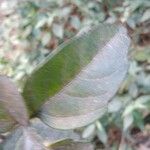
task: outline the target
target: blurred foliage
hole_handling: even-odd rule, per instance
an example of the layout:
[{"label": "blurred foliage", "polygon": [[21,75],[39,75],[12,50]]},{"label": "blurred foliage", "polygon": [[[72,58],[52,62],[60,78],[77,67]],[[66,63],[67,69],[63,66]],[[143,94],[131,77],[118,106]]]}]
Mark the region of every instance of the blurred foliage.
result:
[{"label": "blurred foliage", "polygon": [[[81,130],[83,138],[84,139],[92,141],[96,144],[98,148],[107,148],[112,147],[112,149],[118,149],[122,150],[127,149],[134,149],[136,144],[139,143],[139,149],[145,146],[144,142],[140,142],[139,138],[143,139],[150,136],[150,127],[149,125],[150,121],[149,117],[150,103],[150,30],[150,4],[149,0],[122,0],[124,1],[116,0],[69,0],[46,0],[44,1],[40,0],[32,1],[34,0],[26,1],[15,1],[2,0],[0,3],[0,24],[1,22],[0,31],[0,73],[9,75],[17,82],[19,87],[22,87],[22,82],[28,74],[30,74],[35,67],[37,63],[41,62],[46,56],[60,44],[75,35],[83,27],[93,24],[97,24],[100,22],[112,23],[117,22],[122,22],[127,28],[132,39],[131,49],[129,50],[130,64],[128,75],[120,88],[116,97],[114,97],[114,101],[108,106],[108,113],[95,123]],[[123,133],[125,140],[121,140]],[[126,149],[124,145],[129,145]]]}]

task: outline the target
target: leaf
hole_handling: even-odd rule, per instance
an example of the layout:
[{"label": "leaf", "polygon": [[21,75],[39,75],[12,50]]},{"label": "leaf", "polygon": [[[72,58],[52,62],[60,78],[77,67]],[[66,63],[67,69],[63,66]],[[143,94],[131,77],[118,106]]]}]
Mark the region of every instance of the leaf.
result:
[{"label": "leaf", "polygon": [[137,48],[137,50],[134,56],[133,56],[135,60],[140,61],[138,62],[150,61],[150,50],[149,52],[150,47],[148,46],[143,47],[145,48]]},{"label": "leaf", "polygon": [[146,110],[150,109],[149,108],[148,104],[147,106],[148,102],[150,102],[150,95],[144,95],[146,96],[141,96],[136,99],[136,101],[134,101],[130,102],[130,104],[126,106],[126,107],[122,115],[124,117],[131,114],[133,111],[138,110],[144,110],[142,111]]},{"label": "leaf", "polygon": [[133,83],[128,87],[129,89],[129,94],[132,98],[136,98],[138,95],[139,91],[137,85],[138,84]]},{"label": "leaf", "polygon": [[35,136],[37,135],[32,132],[32,131],[25,129],[23,131],[23,137],[19,139],[21,140],[17,141],[19,142],[16,146],[18,147],[15,149],[21,150],[19,149],[28,150],[42,150],[46,149],[46,147],[45,149],[43,145],[42,147],[42,143],[41,145],[39,141],[41,141],[37,139],[39,138]]},{"label": "leaf", "polygon": [[134,111],[135,107],[135,102],[130,102],[130,104],[126,106],[126,107],[122,115],[124,117],[129,115]]},{"label": "leaf", "polygon": [[26,100],[28,106],[30,110],[31,115],[37,112],[43,103],[46,102],[42,107],[40,114],[41,119],[49,125],[55,128],[64,129],[69,129],[84,126],[94,121],[100,117],[107,109],[107,105],[110,100],[116,93],[121,83],[125,76],[128,67],[127,50],[129,46],[130,40],[124,27],[115,25],[100,24],[100,25],[93,28],[86,33],[76,37],[61,46],[48,57],[44,63],[40,64],[39,68],[36,69],[31,76],[27,81],[24,88],[23,95]]},{"label": "leaf", "polygon": [[64,30],[62,25],[58,24],[53,24],[52,29],[53,32],[55,36],[62,39],[63,38]]},{"label": "leaf", "polygon": [[46,150],[46,149],[42,144],[40,137],[34,132],[34,130],[28,127],[27,128],[21,127],[19,128],[12,133],[8,138],[9,139],[6,139],[3,145],[3,150]]},{"label": "leaf", "polygon": [[45,46],[49,43],[51,38],[51,34],[49,33],[45,33],[41,41],[43,45],[44,46]]},{"label": "leaf", "polygon": [[143,22],[148,21],[150,18],[150,9],[147,9],[144,13],[140,21]]},{"label": "leaf", "polygon": [[124,116],[123,121],[123,129],[125,133],[131,125],[132,125],[134,120],[132,114],[127,114],[129,115]]},{"label": "leaf", "polygon": [[64,141],[62,141],[55,144],[51,145],[50,150],[94,150],[94,146],[92,144],[88,143],[75,142],[68,140]]},{"label": "leaf", "polygon": [[14,125],[16,121],[20,124],[23,125],[27,125],[28,123],[28,116],[26,108],[22,97],[19,93],[16,86],[14,84],[8,77],[4,76],[0,76],[0,132],[1,132],[5,131],[10,128]]},{"label": "leaf", "polygon": [[136,103],[147,106],[148,107],[147,105],[150,101],[150,95],[144,95],[142,96],[141,96],[136,99]]},{"label": "leaf", "polygon": [[98,132],[97,130],[97,135],[100,141],[105,144],[107,143],[107,138],[108,140],[107,134],[102,124],[98,121],[96,123],[97,128]]},{"label": "leaf", "polygon": [[122,137],[121,140],[118,150],[133,150],[131,146],[127,143],[124,137]]},{"label": "leaf", "polygon": [[4,133],[12,129],[13,127],[16,123],[11,117],[7,116],[6,115],[5,113],[5,117],[7,118],[3,119],[0,119],[0,133]]},{"label": "leaf", "polygon": [[144,130],[144,125],[143,118],[144,118],[142,113],[136,110],[135,109],[132,113],[135,126],[139,127],[141,130]]},{"label": "leaf", "polygon": [[79,29],[81,25],[81,24],[80,20],[78,16],[74,15],[75,16],[71,16],[70,20],[72,27],[73,27],[78,30],[79,30]]},{"label": "leaf", "polygon": [[92,125],[87,126],[84,130],[82,134],[82,138],[86,139],[89,138],[93,137],[95,133],[95,124],[90,124]]},{"label": "leaf", "polygon": [[80,136],[72,130],[58,130],[50,127],[44,124],[40,119],[36,118],[35,118],[31,120],[31,124],[30,127],[34,129],[39,136],[41,137],[44,144],[49,145],[53,143],[55,143],[62,140],[69,139],[76,140],[74,141],[80,140]]},{"label": "leaf", "polygon": [[80,140],[80,136],[72,130],[68,130],[66,131],[54,129],[46,125],[41,121],[37,118],[33,118],[35,119],[32,119],[28,127],[20,127],[18,128],[14,131],[12,133],[6,140],[3,145],[4,149],[2,150],[11,150],[11,148],[14,150],[44,150],[50,146],[52,144],[66,140],[73,140],[77,141]]},{"label": "leaf", "polygon": [[[117,97],[115,97],[108,105],[108,111],[109,113],[113,113],[117,112],[123,107],[123,103],[121,98],[123,97]],[[124,97],[123,98],[124,101],[126,100],[126,97]]]}]

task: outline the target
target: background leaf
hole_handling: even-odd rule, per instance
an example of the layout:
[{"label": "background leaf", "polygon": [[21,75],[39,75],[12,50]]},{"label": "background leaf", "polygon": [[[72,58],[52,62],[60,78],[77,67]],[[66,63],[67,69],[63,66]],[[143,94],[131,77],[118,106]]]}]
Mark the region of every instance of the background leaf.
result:
[{"label": "background leaf", "polygon": [[107,134],[104,127],[103,126],[99,121],[96,122],[97,130],[97,135],[101,142],[104,142],[102,143],[106,144],[108,139]]},{"label": "background leaf", "polygon": [[96,131],[96,129],[95,124],[90,124],[92,125],[87,126],[84,130],[82,134],[82,138],[88,139],[89,138],[93,137]]},{"label": "background leaf", "polygon": [[53,24],[52,29],[53,32],[56,37],[63,38],[64,30],[62,25],[57,24]]},{"label": "background leaf", "polygon": [[88,143],[75,142],[69,141],[61,141],[63,142],[59,142],[53,145],[52,144],[50,150],[94,150],[94,146],[92,144]]}]

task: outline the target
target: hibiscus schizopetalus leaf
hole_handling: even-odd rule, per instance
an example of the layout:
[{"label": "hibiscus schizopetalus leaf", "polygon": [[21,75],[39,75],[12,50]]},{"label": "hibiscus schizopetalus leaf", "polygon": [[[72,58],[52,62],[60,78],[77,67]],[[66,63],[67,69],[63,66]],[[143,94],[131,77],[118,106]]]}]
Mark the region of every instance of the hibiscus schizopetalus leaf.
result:
[{"label": "hibiscus schizopetalus leaf", "polygon": [[130,38],[128,37],[126,29],[120,25],[113,25],[101,24],[77,36],[61,46],[56,50],[52,53],[48,57],[33,73],[26,82],[23,93],[24,98],[25,98],[31,114],[33,114],[38,111],[42,104],[44,104],[40,110],[40,115],[41,119],[49,125],[55,128],[63,129],[67,129],[79,127],[86,125],[96,120],[104,113],[107,108],[107,104],[117,91],[127,71],[128,66],[127,51],[130,42]]},{"label": "hibiscus schizopetalus leaf", "polygon": [[16,86],[15,85],[8,77],[4,76],[1,75],[0,78],[0,132],[3,132],[3,129],[5,133],[5,131],[10,128],[17,122],[22,125],[27,125],[28,123],[28,116],[27,111],[25,106],[24,101],[22,97],[18,91]]}]

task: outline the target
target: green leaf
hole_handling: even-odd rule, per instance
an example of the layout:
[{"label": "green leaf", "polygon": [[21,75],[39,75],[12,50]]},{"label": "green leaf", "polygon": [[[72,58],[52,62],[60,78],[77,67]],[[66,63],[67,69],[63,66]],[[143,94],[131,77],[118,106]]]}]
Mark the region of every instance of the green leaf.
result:
[{"label": "green leaf", "polygon": [[105,144],[107,143],[108,137],[106,132],[105,129],[101,123],[102,122],[97,121],[96,124],[97,128],[98,132],[97,130],[97,135],[100,141]]},{"label": "green leaf", "polygon": [[143,120],[144,118],[142,113],[136,110],[135,109],[132,113],[135,125],[137,126],[142,130],[144,130],[144,124]]},{"label": "green leaf", "polygon": [[134,59],[140,62],[149,61],[150,61],[150,50],[149,52],[150,47],[148,45],[147,47],[141,48],[137,48],[137,50],[134,56]]},{"label": "green leaf", "polygon": [[[108,105],[108,112],[111,113],[119,112],[120,110],[123,106],[123,102],[127,101],[126,100],[126,97],[121,98],[123,97],[115,97]],[[123,99],[123,100],[122,101],[122,99]]]},{"label": "green leaf", "polygon": [[87,126],[84,130],[82,134],[82,138],[87,139],[92,138],[90,137],[94,137],[95,133],[96,130],[94,129],[96,129],[95,124],[90,124],[92,125]]},{"label": "green leaf", "polygon": [[24,104],[23,98],[22,97],[18,91],[16,86],[14,84],[8,77],[4,76],[0,76],[0,132],[4,132],[8,130],[6,129],[9,129],[17,122],[22,125],[26,126],[28,123],[28,116],[26,108]]},{"label": "green leaf", "polygon": [[126,107],[122,115],[122,117],[128,116],[129,115],[134,111],[136,107],[135,106],[135,102],[130,102],[130,104],[126,106]]},{"label": "green leaf", "polygon": [[148,105],[150,102],[150,95],[144,95],[142,96],[141,96],[136,99],[136,103],[139,104],[140,104],[146,107],[147,108],[149,108],[149,105]]},{"label": "green leaf", "polygon": [[52,145],[51,144],[50,150],[94,150],[94,146],[92,144],[88,143],[74,142],[70,140],[66,140],[64,141],[58,142]]},{"label": "green leaf", "polygon": [[[3,114],[4,116],[3,118],[0,118],[0,133],[4,133],[10,130],[13,128],[13,126],[17,123],[11,117],[6,115],[7,113],[5,113]],[[2,113],[0,112],[0,116]],[[1,111],[3,111],[2,109]],[[1,108],[0,108],[1,109]],[[5,117],[5,118],[4,118]]]},{"label": "green leaf", "polygon": [[76,37],[64,44],[52,53],[48,57],[45,62],[41,64],[33,73],[26,83],[24,88],[23,95],[26,100],[28,106],[30,110],[31,115],[37,112],[43,103],[46,102],[43,106],[40,112],[41,119],[49,125],[56,128],[67,129],[79,127],[84,126],[94,121],[100,117],[107,109],[107,105],[109,101],[114,95],[117,91],[127,71],[128,66],[127,51],[130,41],[125,28],[121,26],[113,25],[101,24],[87,31],[85,34],[80,34]]},{"label": "green leaf", "polygon": [[123,121],[123,131],[125,132],[130,128],[133,123],[134,119],[133,120],[133,115],[131,114],[127,114],[129,115],[124,116]]},{"label": "green leaf", "polygon": [[[119,148],[116,149],[120,150],[133,150],[131,146],[126,142],[124,137],[122,137],[119,147]],[[114,150],[116,150],[115,148]]]}]

